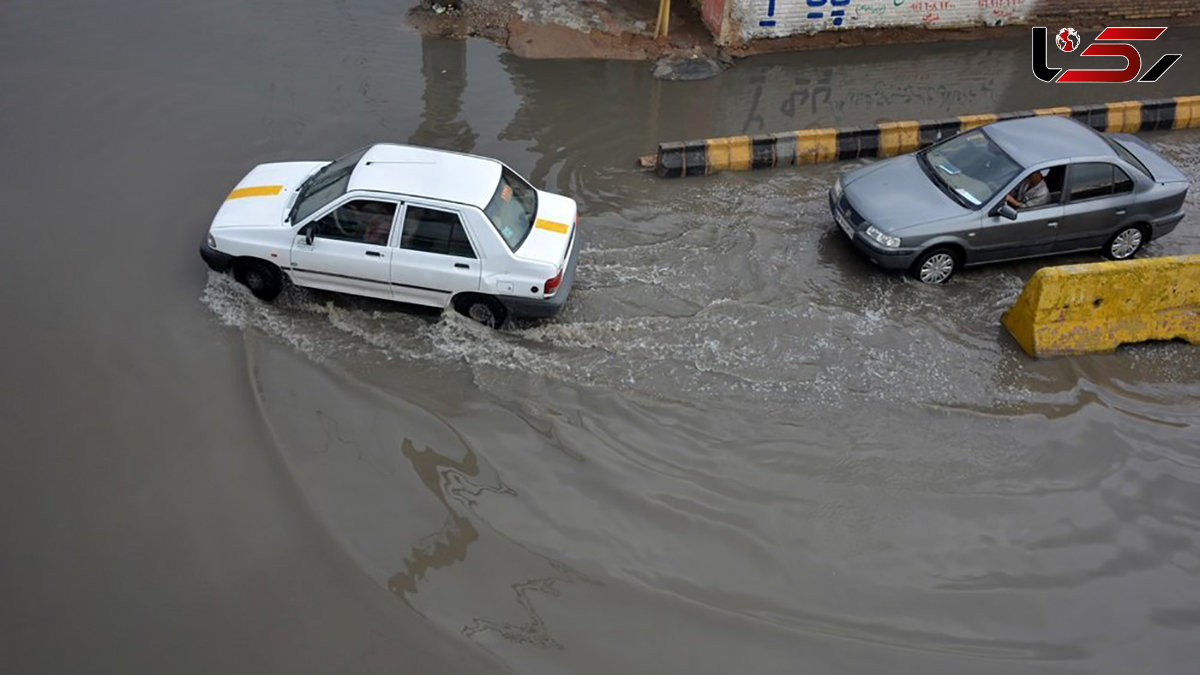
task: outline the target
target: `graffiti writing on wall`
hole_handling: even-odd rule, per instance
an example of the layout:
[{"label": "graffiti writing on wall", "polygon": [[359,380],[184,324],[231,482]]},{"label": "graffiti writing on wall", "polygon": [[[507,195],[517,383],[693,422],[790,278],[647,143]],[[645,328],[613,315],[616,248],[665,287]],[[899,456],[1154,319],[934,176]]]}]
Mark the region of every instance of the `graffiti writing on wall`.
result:
[{"label": "graffiti writing on wall", "polygon": [[994,25],[1024,18],[1032,12],[1037,0],[725,0],[723,7],[727,7],[746,39],[757,37],[777,37],[799,33],[811,33],[836,29],[882,27],[925,26],[933,25],[951,27],[975,25]]},{"label": "graffiti writing on wall", "polygon": [[[805,19],[809,21],[825,21],[827,17],[826,13],[828,9],[828,18],[832,20],[832,25],[838,27],[842,25],[847,17],[847,9],[853,0],[803,0],[807,9],[804,13]],[[764,27],[773,27],[777,25],[776,14],[777,2],[781,3],[788,0],[768,0],[765,18],[760,19],[759,26]],[[795,3],[800,0],[790,0]]]},{"label": "graffiti writing on wall", "polygon": [[[825,68],[811,76],[794,76],[792,89],[782,91],[782,98],[772,100],[770,105],[777,108],[779,114],[794,121],[800,108],[805,108],[802,118],[815,117],[819,106],[829,104],[832,91],[830,84],[833,73],[833,68]],[[763,102],[764,85],[767,78],[762,74],[750,78],[750,82],[755,85],[749,112],[742,128],[742,133],[755,133],[764,131],[766,126],[760,106]]]},{"label": "graffiti writing on wall", "polygon": [[942,54],[921,58],[917,64],[877,62],[857,64],[821,64],[765,67],[723,90],[720,99],[732,103],[723,114],[722,133],[756,134],[807,128],[863,125],[888,120],[929,118],[947,114],[963,114],[997,108],[1007,78],[1020,62],[1003,59],[993,50],[965,50],[949,60]]}]

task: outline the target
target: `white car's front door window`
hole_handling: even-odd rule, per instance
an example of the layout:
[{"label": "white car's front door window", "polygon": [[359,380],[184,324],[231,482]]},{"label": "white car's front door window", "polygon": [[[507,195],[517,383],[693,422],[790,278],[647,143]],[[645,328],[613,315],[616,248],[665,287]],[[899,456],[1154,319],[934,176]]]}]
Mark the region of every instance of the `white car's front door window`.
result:
[{"label": "white car's front door window", "polygon": [[[292,275],[298,284],[384,298],[391,298],[390,267],[392,250],[388,246],[397,207],[396,203],[377,200],[356,199],[345,203],[305,226],[292,247]],[[311,244],[306,241],[310,230]]]}]

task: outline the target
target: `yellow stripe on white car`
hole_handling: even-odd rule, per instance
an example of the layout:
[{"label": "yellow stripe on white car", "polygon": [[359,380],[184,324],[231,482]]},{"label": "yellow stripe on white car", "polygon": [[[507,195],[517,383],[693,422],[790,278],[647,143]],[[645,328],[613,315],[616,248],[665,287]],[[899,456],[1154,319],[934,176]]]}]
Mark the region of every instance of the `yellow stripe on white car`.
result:
[{"label": "yellow stripe on white car", "polygon": [[268,196],[273,196],[278,194],[284,189],[284,185],[269,185],[265,186],[257,186],[238,188],[232,191],[227,197],[226,201],[245,197]]},{"label": "yellow stripe on white car", "polygon": [[536,219],[534,226],[536,228],[546,230],[561,234],[566,234],[569,230],[569,226],[566,224],[556,222],[542,219]]}]

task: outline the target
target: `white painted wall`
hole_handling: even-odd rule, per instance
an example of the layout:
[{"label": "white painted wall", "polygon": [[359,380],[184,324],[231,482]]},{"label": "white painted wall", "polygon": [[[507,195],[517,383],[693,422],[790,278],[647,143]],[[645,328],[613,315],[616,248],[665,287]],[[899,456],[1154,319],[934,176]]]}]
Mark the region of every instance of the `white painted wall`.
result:
[{"label": "white painted wall", "polygon": [[913,27],[946,28],[981,25],[1000,25],[1024,19],[1033,12],[1040,0],[726,0],[733,31],[742,41],[841,29],[889,27]]}]

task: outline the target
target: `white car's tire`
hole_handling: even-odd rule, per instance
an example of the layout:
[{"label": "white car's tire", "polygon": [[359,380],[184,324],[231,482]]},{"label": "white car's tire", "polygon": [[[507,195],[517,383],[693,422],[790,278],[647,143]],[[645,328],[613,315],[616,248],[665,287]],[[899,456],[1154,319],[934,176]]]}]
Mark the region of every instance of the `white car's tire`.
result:
[{"label": "white car's tire", "polygon": [[508,316],[507,308],[495,298],[487,295],[470,293],[454,297],[453,307],[460,314],[489,327],[496,328],[503,326]]},{"label": "white car's tire", "polygon": [[273,300],[281,293],[283,285],[283,274],[276,266],[264,261],[246,259],[235,261],[233,268],[234,276],[237,281],[246,285],[253,294],[260,299],[269,302]]}]

